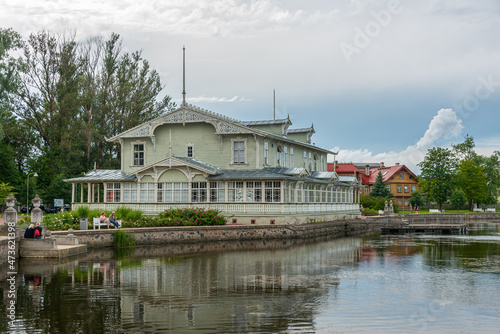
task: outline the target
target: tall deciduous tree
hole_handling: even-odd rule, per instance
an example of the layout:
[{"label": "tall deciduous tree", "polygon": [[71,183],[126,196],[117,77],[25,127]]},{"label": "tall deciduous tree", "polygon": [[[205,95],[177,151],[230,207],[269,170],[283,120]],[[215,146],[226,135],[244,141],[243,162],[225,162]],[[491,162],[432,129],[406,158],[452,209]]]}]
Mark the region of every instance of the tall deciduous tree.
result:
[{"label": "tall deciduous tree", "polygon": [[488,198],[487,184],[487,180],[482,167],[477,165],[473,159],[465,159],[460,162],[457,172],[457,183],[459,187],[464,193],[469,204],[470,210],[473,210],[473,203],[481,204],[486,202]]},{"label": "tall deciduous tree", "polygon": [[455,163],[454,156],[451,150],[446,148],[435,147],[430,149],[429,149],[423,161],[417,165],[421,168],[421,173],[419,183],[420,189],[425,193],[428,200],[437,202],[441,210],[442,206],[448,199],[453,187],[453,177],[455,170]]},{"label": "tall deciduous tree", "polygon": [[457,208],[457,212],[458,211],[460,207],[465,205],[467,203],[467,199],[465,193],[460,189],[454,189],[450,196],[450,203],[452,207]]},{"label": "tall deciduous tree", "polygon": [[479,163],[484,169],[484,173],[487,180],[487,184],[488,198],[485,202],[485,204],[496,204],[500,195],[500,151],[495,151],[490,157],[484,156],[478,156],[476,159]]},{"label": "tall deciduous tree", "polygon": [[[23,171],[38,171],[37,185],[44,200],[49,201],[54,197],[69,200],[70,188],[62,179],[80,175],[88,170],[96,163],[99,168],[119,168],[120,152],[116,144],[108,143],[105,139],[158,116],[175,107],[168,95],[161,98],[160,94],[164,87],[160,81],[160,76],[138,52],[126,53],[122,51],[120,37],[113,33],[107,41],[95,38],[83,44],[76,41],[75,36],[55,35],[45,30],[31,35],[23,45],[23,52],[19,64],[11,74],[19,85],[3,94],[5,85],[1,85],[0,95],[6,95],[17,123],[28,128],[27,134],[33,133],[31,151],[32,159],[26,158],[20,165]],[[7,72],[0,67],[0,76]]]}]

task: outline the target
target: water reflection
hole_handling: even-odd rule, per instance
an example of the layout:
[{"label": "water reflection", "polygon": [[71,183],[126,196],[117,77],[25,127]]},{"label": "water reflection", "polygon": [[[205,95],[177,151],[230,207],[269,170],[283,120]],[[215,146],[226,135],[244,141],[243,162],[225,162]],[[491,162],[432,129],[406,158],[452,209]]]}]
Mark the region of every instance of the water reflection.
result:
[{"label": "water reflection", "polygon": [[[0,330],[35,333],[187,333],[259,333],[404,332],[411,331],[439,332],[451,325],[458,330],[463,327],[454,313],[469,312],[471,307],[480,307],[483,316],[481,326],[488,331],[493,324],[500,325],[500,318],[489,313],[500,308],[500,303],[491,297],[500,292],[498,277],[500,273],[500,225],[476,225],[467,236],[371,236],[334,239],[234,242],[216,242],[212,243],[97,250],[72,258],[57,260],[22,259],[18,265],[16,327],[9,327],[7,317],[0,317]],[[7,284],[2,276],[3,308],[7,307]],[[7,268],[0,268],[3,276]]]}]

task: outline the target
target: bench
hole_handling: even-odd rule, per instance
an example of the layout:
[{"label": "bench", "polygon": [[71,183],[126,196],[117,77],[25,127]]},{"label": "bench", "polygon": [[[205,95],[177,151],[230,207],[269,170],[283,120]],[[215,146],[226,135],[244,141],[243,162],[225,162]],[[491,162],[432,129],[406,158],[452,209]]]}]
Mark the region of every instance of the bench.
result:
[{"label": "bench", "polygon": [[492,213],[496,212],[496,209],[494,208],[488,208],[487,207],[486,212],[494,212]]},{"label": "bench", "polygon": [[[93,218],[93,229],[96,229],[96,225],[99,230],[101,226],[108,227],[108,224],[106,222],[102,222],[101,223],[100,218]],[[118,223],[119,227],[122,227],[121,220],[118,220]],[[116,227],[113,224],[109,223],[111,225],[109,226]]]},{"label": "bench", "polygon": [[440,210],[436,209],[429,209],[429,213],[441,213]]},{"label": "bench", "polygon": [[474,207],[473,212],[484,212],[484,210],[480,208],[475,208]]},{"label": "bench", "polygon": [[378,214],[380,215],[384,215],[384,210],[378,210]]}]

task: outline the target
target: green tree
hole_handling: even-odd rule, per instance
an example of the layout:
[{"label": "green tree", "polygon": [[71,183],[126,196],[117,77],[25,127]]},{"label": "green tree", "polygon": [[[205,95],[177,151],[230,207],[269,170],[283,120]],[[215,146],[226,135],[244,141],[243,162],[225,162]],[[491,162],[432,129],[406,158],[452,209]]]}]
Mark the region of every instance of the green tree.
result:
[{"label": "green tree", "polygon": [[425,204],[424,199],[420,191],[417,190],[412,193],[412,196],[410,200],[410,203],[413,207],[418,206],[420,207],[424,205]]},{"label": "green tree", "polygon": [[[69,201],[71,187],[62,181],[66,178],[78,176],[92,168],[95,161],[98,168],[118,168],[120,164],[120,151],[116,143],[109,143],[105,139],[159,116],[175,107],[168,95],[159,96],[164,87],[160,81],[160,76],[138,52],[122,53],[120,36],[113,33],[107,42],[95,37],[85,43],[78,43],[74,36],[55,35],[44,30],[30,35],[26,42],[19,41],[18,47],[22,46],[22,54],[9,73],[14,89],[5,89],[6,85],[1,84],[0,101],[8,101],[8,112],[0,112],[2,120],[6,119],[16,131],[5,132],[8,143],[13,149],[16,166],[21,176],[29,171],[35,171],[39,174],[38,189],[46,202],[55,197]],[[4,78],[7,72],[4,65],[0,70],[0,79]]]},{"label": "green tree", "polygon": [[455,171],[455,163],[454,156],[451,150],[446,148],[436,147],[429,149],[423,161],[417,165],[421,168],[421,174],[419,180],[419,187],[426,196],[427,200],[437,202],[441,211],[443,204],[447,202],[453,186],[453,178]]},{"label": "green tree", "polygon": [[450,202],[451,206],[457,208],[457,212],[458,211],[460,207],[464,206],[467,202],[467,199],[465,193],[460,189],[454,189],[450,196]]},{"label": "green tree", "polygon": [[15,73],[19,68],[20,64],[19,57],[12,56],[12,54],[16,54],[18,50],[22,48],[22,40],[21,36],[10,28],[6,29],[0,28],[0,141],[3,137],[4,131],[2,118],[6,116],[6,114],[10,109],[10,102],[9,95],[17,90],[19,82],[16,79]]},{"label": "green tree", "polygon": [[376,180],[372,189],[369,195],[373,197],[384,197],[388,198],[389,197],[393,197],[393,196],[389,189],[387,189],[386,185],[387,185],[385,181],[384,182],[382,174],[379,170]]},{"label": "green tree", "polygon": [[0,207],[5,204],[5,200],[8,196],[9,194],[13,192],[14,188],[6,183],[0,183]]},{"label": "green tree", "polygon": [[485,202],[485,204],[496,204],[500,195],[500,151],[496,151],[489,157],[479,155],[476,159],[480,165],[484,168],[484,172],[487,180],[487,184],[488,198]]},{"label": "green tree", "polygon": [[460,162],[457,173],[457,185],[464,193],[468,201],[470,210],[472,210],[474,203],[482,204],[486,202],[488,198],[487,183],[487,179],[484,173],[484,168],[476,164],[475,160],[469,159],[465,159]]},{"label": "green tree", "polygon": [[452,145],[453,148],[453,152],[455,157],[458,161],[470,159],[471,160],[476,159],[477,155],[475,151],[474,150],[475,145],[473,137],[468,134],[467,134],[465,138],[463,143]]}]

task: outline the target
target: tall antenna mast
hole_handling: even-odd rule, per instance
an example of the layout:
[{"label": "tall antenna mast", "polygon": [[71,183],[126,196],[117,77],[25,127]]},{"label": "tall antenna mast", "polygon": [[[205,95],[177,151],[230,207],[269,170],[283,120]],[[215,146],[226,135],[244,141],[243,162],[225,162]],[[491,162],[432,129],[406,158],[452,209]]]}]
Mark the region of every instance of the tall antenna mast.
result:
[{"label": "tall antenna mast", "polygon": [[275,120],[275,89],[273,89],[273,120]]},{"label": "tall antenna mast", "polygon": [[185,48],[183,45],[183,93],[182,91],[183,99],[183,105],[186,105],[186,99],[185,82]]}]

